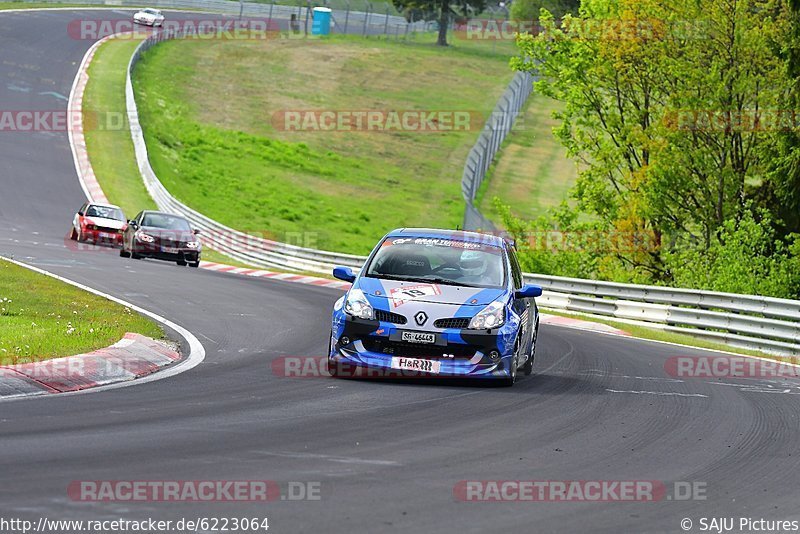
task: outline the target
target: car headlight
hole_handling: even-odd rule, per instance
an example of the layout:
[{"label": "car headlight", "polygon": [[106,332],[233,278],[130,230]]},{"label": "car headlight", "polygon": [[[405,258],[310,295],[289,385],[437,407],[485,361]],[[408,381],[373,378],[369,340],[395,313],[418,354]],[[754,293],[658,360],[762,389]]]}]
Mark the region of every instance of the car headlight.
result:
[{"label": "car headlight", "polygon": [[191,241],[193,242],[188,242],[186,243],[186,247],[192,249],[198,249],[200,246],[200,242],[196,241]]},{"label": "car headlight", "polygon": [[348,293],[344,308],[346,312],[352,316],[363,319],[373,319],[373,308],[362,291],[358,289],[351,289]]},{"label": "car headlight", "polygon": [[147,243],[152,243],[155,241],[154,237],[147,235],[148,234],[138,233],[140,234],[136,234],[136,237],[139,241]]},{"label": "car headlight", "polygon": [[505,305],[499,301],[493,301],[471,319],[468,329],[485,330],[496,328],[505,323]]}]

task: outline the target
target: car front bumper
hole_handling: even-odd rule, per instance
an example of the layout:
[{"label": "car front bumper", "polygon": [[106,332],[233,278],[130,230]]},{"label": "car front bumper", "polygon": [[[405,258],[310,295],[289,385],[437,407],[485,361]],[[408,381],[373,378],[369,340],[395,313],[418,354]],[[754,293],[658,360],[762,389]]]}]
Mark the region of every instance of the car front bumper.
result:
[{"label": "car front bumper", "polygon": [[191,263],[195,263],[200,261],[201,251],[197,249],[177,248],[177,251],[173,252],[171,247],[164,247],[141,244],[133,244],[132,252],[138,256],[169,261],[185,261]]},{"label": "car front bumper", "polygon": [[[370,370],[365,376],[394,378],[405,377],[449,377],[495,379],[509,378],[514,359],[514,341],[516,337],[516,326],[507,324],[493,331],[481,331],[452,329],[436,330],[436,344],[424,345],[400,341],[400,332],[414,328],[379,321],[356,319],[337,309],[334,313],[329,366],[335,366],[340,375],[359,375],[358,369]],[[397,368],[398,359],[438,362],[438,372],[430,372]],[[493,351],[496,357],[489,356]]]},{"label": "car front bumper", "polygon": [[123,235],[121,231],[96,230],[92,229],[81,229],[81,237],[83,241],[93,242],[100,244],[107,244],[115,246],[122,246]]}]

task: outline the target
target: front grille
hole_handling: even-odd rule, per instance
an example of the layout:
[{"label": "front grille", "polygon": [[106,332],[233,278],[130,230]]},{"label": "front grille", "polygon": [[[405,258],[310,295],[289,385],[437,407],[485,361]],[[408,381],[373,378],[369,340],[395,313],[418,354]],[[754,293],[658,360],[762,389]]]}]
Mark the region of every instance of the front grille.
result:
[{"label": "front grille", "polygon": [[375,310],[375,316],[376,320],[386,322],[397,324],[407,324],[407,318],[402,315],[382,310]]},{"label": "front grille", "polygon": [[478,349],[472,345],[454,344],[450,344],[446,347],[430,345],[423,345],[393,341],[383,338],[373,338],[369,337],[362,340],[365,348],[369,351],[384,354],[408,357],[414,357],[430,359],[450,359],[449,355],[453,355],[453,359],[470,359],[474,356]]},{"label": "front grille", "polygon": [[463,329],[467,328],[470,322],[470,318],[447,318],[443,319],[439,319],[434,322],[434,327],[443,329],[450,328]]},{"label": "front grille", "polygon": [[185,247],[185,243],[179,240],[168,238],[161,237],[156,239],[156,243],[161,246],[164,247],[181,248]]},{"label": "front grille", "polygon": [[117,233],[121,233],[121,230],[107,227],[96,226],[97,230],[102,232],[115,234]]}]

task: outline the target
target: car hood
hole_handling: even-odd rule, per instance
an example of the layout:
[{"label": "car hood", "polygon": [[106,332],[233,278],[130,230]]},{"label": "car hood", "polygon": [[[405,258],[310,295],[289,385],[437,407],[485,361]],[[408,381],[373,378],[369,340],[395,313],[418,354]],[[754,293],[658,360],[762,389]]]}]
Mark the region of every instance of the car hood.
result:
[{"label": "car hood", "polygon": [[497,288],[480,288],[428,283],[379,279],[375,278],[361,277],[355,286],[372,297],[385,298],[389,300],[392,307],[398,307],[410,302],[445,304],[460,306],[466,305],[479,306],[484,306],[501,297],[505,291]]},{"label": "car hood", "polygon": [[175,241],[195,241],[196,238],[193,232],[189,231],[172,230],[152,227],[139,227],[140,231],[154,237],[171,239]]},{"label": "car hood", "polygon": [[97,226],[119,230],[123,229],[127,223],[124,221],[100,217],[85,217],[85,221],[90,224]]}]

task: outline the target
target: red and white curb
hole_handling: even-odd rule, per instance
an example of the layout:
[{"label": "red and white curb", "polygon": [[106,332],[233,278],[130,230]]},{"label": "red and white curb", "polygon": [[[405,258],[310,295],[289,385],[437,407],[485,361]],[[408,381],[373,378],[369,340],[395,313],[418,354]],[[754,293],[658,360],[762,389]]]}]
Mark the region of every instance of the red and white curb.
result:
[{"label": "red and white curb", "polygon": [[148,375],[179,360],[180,356],[178,352],[159,342],[139,334],[128,333],[117,343],[109,347],[85,354],[16,365],[0,366],[0,398],[74,392],[105,385],[134,380]]},{"label": "red and white curb", "polygon": [[351,283],[318,277],[286,273],[255,269],[241,268],[229,265],[205,261],[201,261],[200,267],[207,270],[253,277],[267,278],[271,279],[304,284],[345,290],[350,288]]},{"label": "red and white curb", "polygon": [[631,336],[630,333],[605,324],[555,315],[540,313],[540,324],[554,325],[607,334],[627,336]]},{"label": "red and white curb", "polygon": [[89,79],[88,72],[89,66],[99,46],[115,36],[108,36],[94,43],[83,57],[71,89],[68,102],[68,117],[73,118],[71,126],[68,130],[69,141],[78,178],[85,195],[91,201],[104,203],[108,201],[94,173],[88,154],[83,127],[82,104],[85,91]]}]

